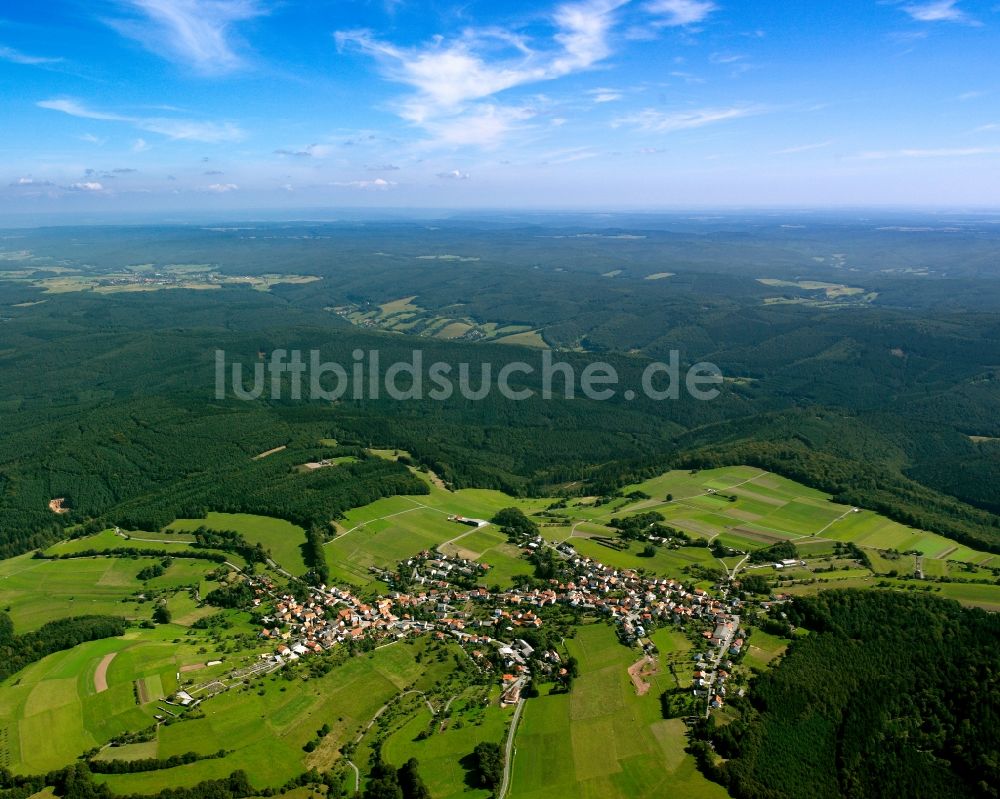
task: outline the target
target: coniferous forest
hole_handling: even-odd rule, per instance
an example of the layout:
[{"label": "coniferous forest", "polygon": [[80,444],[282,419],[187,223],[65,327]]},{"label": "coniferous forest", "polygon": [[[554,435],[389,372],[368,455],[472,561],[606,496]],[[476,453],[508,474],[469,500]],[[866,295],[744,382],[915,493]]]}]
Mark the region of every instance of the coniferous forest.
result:
[{"label": "coniferous forest", "polygon": [[[927,596],[874,591],[825,591],[813,597],[800,598],[784,608],[789,622],[809,633],[794,640],[780,664],[757,678],[747,699],[738,703],[740,718],[727,725],[701,724],[693,745],[705,770],[741,799],[777,799],[806,796],[827,797],[996,797],[1000,777],[1000,616]],[[720,765],[706,747],[724,759]]]}]

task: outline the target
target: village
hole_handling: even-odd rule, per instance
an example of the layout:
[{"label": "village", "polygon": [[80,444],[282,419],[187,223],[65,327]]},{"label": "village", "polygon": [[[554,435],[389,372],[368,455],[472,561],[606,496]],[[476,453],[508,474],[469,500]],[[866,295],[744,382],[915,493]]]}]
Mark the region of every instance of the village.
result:
[{"label": "village", "polygon": [[259,638],[275,642],[273,651],[261,656],[263,669],[271,670],[338,646],[373,648],[423,633],[459,643],[481,670],[498,670],[502,685],[501,704],[516,704],[532,678],[566,678],[566,668],[554,646],[539,649],[528,642],[528,631],[544,628],[546,610],[556,606],[612,620],[624,645],[639,646],[648,657],[656,652],[649,635],[656,628],[674,624],[687,628],[698,625],[710,650],[695,657],[691,692],[705,701],[706,709],[723,707],[731,663],[727,658],[740,654],[746,633],[740,628],[740,599],[715,598],[702,588],[687,589],[679,580],[644,576],[634,570],[613,568],[590,558],[563,554],[566,578],[549,580],[546,587],[514,587],[494,593],[477,584],[489,571],[482,563],[426,550],[400,564],[396,573],[379,572],[379,577],[399,589],[365,602],[348,589],[335,586],[310,587],[307,599],[298,599],[290,593],[278,593],[267,576],[246,576],[256,595],[254,606],[267,608]]}]

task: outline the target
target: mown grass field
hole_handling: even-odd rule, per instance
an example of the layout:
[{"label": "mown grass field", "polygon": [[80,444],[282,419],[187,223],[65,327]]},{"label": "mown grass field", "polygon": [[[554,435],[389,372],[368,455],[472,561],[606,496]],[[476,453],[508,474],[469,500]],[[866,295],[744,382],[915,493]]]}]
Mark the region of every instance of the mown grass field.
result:
[{"label": "mown grass field", "polygon": [[[931,575],[945,573],[946,566],[925,565],[932,561],[955,561],[985,566],[1000,565],[1000,556],[979,552],[938,535],[902,525],[873,512],[833,503],[828,495],[782,477],[752,467],[738,466],[692,472],[673,471],[623,489],[625,494],[637,490],[650,495],[650,499],[622,500],[596,507],[588,500],[573,500],[567,509],[558,511],[566,517],[568,524],[576,524],[571,543],[581,550],[579,539],[615,533],[605,525],[611,518],[653,509],[665,516],[665,523],[690,534],[746,551],[762,548],[780,541],[792,541],[807,558],[832,554],[836,542],[849,542],[869,550],[918,550],[924,554],[925,572]],[[592,547],[586,553],[595,558]]]},{"label": "mown grass field", "polygon": [[530,566],[520,559],[515,548],[507,546],[505,537],[492,527],[477,530],[449,520],[450,514],[489,520],[501,508],[517,505],[529,513],[544,507],[552,500],[518,500],[498,491],[471,489],[449,492],[428,480],[431,494],[414,497],[388,497],[351,511],[338,524],[341,532],[326,545],[327,559],[333,573],[339,571],[356,584],[370,582],[369,567],[389,568],[419,552],[458,539],[447,551],[457,555],[463,549],[465,556],[477,556],[493,567],[487,581],[508,584],[512,574],[530,572]]},{"label": "mown grass field", "polygon": [[18,632],[33,630],[50,621],[74,615],[101,614],[123,616],[130,619],[150,618],[153,604],[138,599],[137,595],[145,591],[175,591],[186,586],[200,586],[205,593],[213,584],[206,582],[206,575],[216,565],[205,561],[175,559],[163,576],[144,582],[137,578],[138,572],[155,561],[145,558],[78,558],[63,560],[34,559],[28,554],[0,562],[0,607],[9,613]]},{"label": "mown grass field", "polygon": [[181,533],[195,530],[201,527],[217,530],[233,530],[239,533],[251,544],[261,544],[277,564],[294,575],[303,575],[308,569],[303,559],[302,546],[305,542],[305,531],[300,527],[284,520],[249,514],[237,514],[209,512],[205,519],[177,519],[168,527]]},{"label": "mown grass field", "polygon": [[761,670],[765,669],[773,660],[783,654],[787,648],[789,641],[770,634],[762,630],[753,628],[747,643],[743,662],[747,666]]},{"label": "mown grass field", "polygon": [[[203,662],[215,653],[198,653],[206,641],[199,637],[184,637],[186,630],[175,625],[165,625],[156,629],[130,631],[124,637],[91,642],[48,656],[8,679],[0,691],[0,727],[6,730],[5,747],[0,750],[0,762],[16,773],[40,773],[71,763],[81,752],[105,743],[114,736],[127,731],[142,729],[154,723],[157,702],[177,689],[177,672],[186,664]],[[106,671],[107,690],[99,691],[94,677],[103,659],[109,654],[115,654]],[[149,701],[139,706],[134,686],[135,681],[142,681]]]},{"label": "mown grass field", "polygon": [[[781,541],[793,541],[803,558],[831,557],[838,543],[854,543],[870,552],[876,573],[885,574],[889,569],[878,550],[918,549],[924,553],[924,574],[969,576],[968,568],[1000,563],[1000,558],[964,547],[937,535],[912,529],[871,512],[831,502],[828,495],[755,467],[737,466],[693,472],[675,470],[624,489],[625,494],[641,490],[649,499],[619,498],[597,506],[592,497],[571,500],[553,516],[537,516],[543,537],[553,543],[568,542],[582,555],[615,567],[641,569],[660,575],[684,579],[690,565],[721,569],[723,564],[705,547],[658,548],[653,558],[642,557],[639,543],[618,551],[599,542],[600,537],[617,538],[617,531],[607,525],[611,519],[653,509],[665,516],[665,523],[696,537],[719,542],[740,551],[759,549]],[[387,498],[349,512],[339,526],[340,534],[326,546],[332,577],[357,584],[371,583],[370,566],[388,568],[422,550],[439,547],[448,554],[477,559],[492,566],[486,583],[508,585],[512,577],[532,569],[496,528],[469,529],[448,520],[450,514],[489,519],[502,507],[517,506],[531,516],[549,508],[554,499],[516,499],[497,491],[473,489],[448,491],[427,475],[415,470],[431,488],[428,496]],[[976,586],[966,591],[950,590],[966,604],[1000,603],[1000,586]],[[859,569],[820,574],[830,588],[866,583],[867,570]],[[813,575],[808,568],[795,572],[760,571],[770,577],[810,579]],[[384,450],[376,453],[392,459],[396,451]],[[980,569],[978,576],[985,581],[992,575]],[[740,557],[724,561],[731,569]]]},{"label": "mown grass field", "polygon": [[[367,655],[353,657],[321,678],[288,681],[281,672],[256,681],[250,686],[232,689],[203,704],[204,717],[160,728],[157,753],[160,758],[192,751],[207,755],[223,747],[230,751],[224,758],[205,760],[170,769],[130,775],[99,775],[118,794],[153,793],[168,787],[190,786],[202,780],[224,777],[238,768],[246,771],[252,783],[262,787],[280,785],[312,766],[327,768],[336,760],[339,747],[353,739],[385,703],[417,681],[433,679],[450,665],[430,658],[421,663],[415,659],[424,642],[392,644]],[[332,729],[315,752],[308,754],[302,748],[325,723]]]},{"label": "mown grass field", "polygon": [[[109,531],[52,546],[53,554],[126,547],[136,550],[137,558],[35,559],[28,555],[0,562],[0,599],[20,633],[65,616],[98,612],[148,620],[154,606],[137,595],[163,591],[176,624],[83,645],[33,664],[0,687],[0,764],[24,773],[60,767],[119,733],[150,725],[157,700],[176,689],[179,668],[225,654],[209,633],[189,633],[185,626],[217,610],[200,604],[185,588],[196,585],[203,597],[215,584],[206,579],[216,564],[176,557],[165,575],[143,583],[136,574],[154,561],[140,554],[153,550],[185,551],[197,526],[235,530],[269,550],[277,563],[294,574],[303,574],[301,527],[266,517],[211,513],[207,519],[177,520],[173,532],[132,533],[128,540]],[[646,492],[648,499],[619,498],[598,506],[591,497],[569,500],[557,520],[536,515],[546,539],[571,543],[580,554],[617,567],[688,579],[690,567],[723,568],[707,547],[658,548],[653,557],[641,557],[639,543],[618,551],[596,540],[618,536],[609,519],[646,510],[658,510],[672,527],[746,551],[789,539],[811,564],[778,571],[768,567],[749,572],[797,583],[780,589],[796,595],[830,588],[887,586],[899,590],[929,590],[965,603],[1000,611],[1000,590],[986,566],[999,560],[943,538],[831,502],[824,494],[751,467],[730,467],[694,473],[673,471],[627,489]],[[154,741],[124,748],[116,757],[153,757],[232,750],[225,757],[151,773],[101,776],[118,794],[147,793],[246,770],[255,785],[276,787],[309,767],[329,768],[343,744],[354,739],[381,706],[413,684],[429,687],[455,666],[450,660],[416,659],[421,644],[394,644],[371,655],[353,658],[321,678],[289,681],[280,673],[215,697],[203,705],[205,716],[162,727]],[[648,695],[638,698],[625,670],[637,657],[617,642],[612,628],[596,625],[583,628],[566,646],[580,661],[581,673],[572,693],[529,700],[518,733],[511,798],[571,797],[724,796],[720,788],[702,778],[685,752],[683,724],[660,718],[659,693],[677,684],[667,668],[660,670]],[[554,499],[516,499],[492,490],[447,491],[433,476],[424,474],[429,495],[387,498],[349,512],[325,550],[333,579],[377,588],[369,566],[388,568],[422,550],[440,546],[449,553],[478,559],[492,567],[482,583],[503,585],[534,568],[494,525],[476,529],[449,520],[449,514],[488,519],[503,507],[518,506],[531,516],[550,507]],[[452,725],[422,742],[413,740],[431,719],[419,702],[403,727],[392,732],[386,745],[393,761],[415,754],[436,798],[486,795],[469,788],[462,760],[479,740],[501,740],[510,712],[459,705]],[[690,642],[679,631],[659,630],[652,634],[664,664],[677,661],[679,679],[688,680]],[[912,570],[913,556],[886,556],[886,549],[920,549],[927,576],[978,579],[977,583],[924,583],[884,577],[894,568],[901,576]],[[781,652],[785,642],[755,630],[749,642],[746,664],[762,668]],[[831,558],[838,542],[852,542],[869,552],[876,575],[846,559],[822,561],[836,571],[814,572],[819,558]],[[93,675],[104,656],[111,653],[107,691],[97,692]],[[301,749],[324,723],[334,730],[313,754]],[[182,682],[203,681],[211,670],[181,674]],[[150,702],[138,706],[133,687],[138,680]],[[742,558],[726,558],[729,568]]]},{"label": "mown grass field", "polygon": [[441,732],[439,722],[434,724],[435,734],[422,740],[416,740],[418,735],[436,721],[424,706],[406,723],[388,737],[383,745],[382,754],[389,763],[400,764],[415,756],[420,764],[420,773],[435,799],[489,799],[490,790],[474,787],[468,759],[476,745],[484,741],[503,744],[507,726],[513,714],[513,708],[500,708],[498,703],[499,689],[490,691],[490,705],[478,700],[479,691],[472,690],[452,702],[450,718]]},{"label": "mown grass field", "polygon": [[550,695],[527,701],[517,734],[510,799],[546,799],[578,797],[585,799],[636,799],[671,796],[712,799],[728,795],[722,787],[707,780],[697,771],[693,758],[685,753],[686,729],[681,719],[663,720],[656,688],[638,698],[626,672],[635,653],[619,644],[613,630],[603,624],[580,629],[575,639],[567,641],[568,650],[579,659],[581,672],[570,694]]}]

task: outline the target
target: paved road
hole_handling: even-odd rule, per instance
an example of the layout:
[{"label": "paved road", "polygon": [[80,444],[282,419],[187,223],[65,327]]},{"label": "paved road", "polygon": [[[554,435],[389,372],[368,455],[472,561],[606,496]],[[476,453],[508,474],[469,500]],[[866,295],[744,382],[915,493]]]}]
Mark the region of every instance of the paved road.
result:
[{"label": "paved road", "polygon": [[512,760],[514,747],[513,744],[519,720],[525,703],[525,699],[521,699],[518,703],[510,726],[507,738],[505,750],[505,760],[502,784],[496,794],[497,799],[504,799],[509,788]]},{"label": "paved road", "polygon": [[713,675],[713,684],[708,693],[706,700],[705,718],[708,718],[711,708],[711,703],[712,699],[715,694],[714,688],[718,677],[717,672],[722,659],[728,651],[740,625],[740,617],[735,615],[731,617],[733,622],[732,630],[726,637],[714,657],[712,669]]}]

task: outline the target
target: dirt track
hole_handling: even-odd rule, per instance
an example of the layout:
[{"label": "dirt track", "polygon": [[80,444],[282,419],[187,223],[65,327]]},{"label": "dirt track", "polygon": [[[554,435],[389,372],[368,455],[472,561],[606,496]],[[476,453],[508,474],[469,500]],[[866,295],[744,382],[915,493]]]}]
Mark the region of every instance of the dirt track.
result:
[{"label": "dirt track", "polygon": [[99,664],[95,672],[94,679],[94,686],[97,693],[105,692],[108,688],[107,677],[107,672],[110,665],[116,656],[117,652],[105,655]]}]

